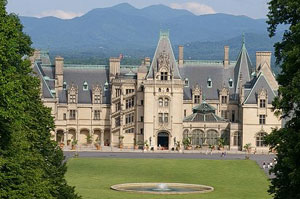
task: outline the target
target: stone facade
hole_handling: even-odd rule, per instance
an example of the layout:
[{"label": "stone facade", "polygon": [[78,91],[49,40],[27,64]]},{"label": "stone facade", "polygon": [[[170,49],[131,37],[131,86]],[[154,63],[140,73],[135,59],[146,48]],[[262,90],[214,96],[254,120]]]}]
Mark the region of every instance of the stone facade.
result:
[{"label": "stone facade", "polygon": [[36,52],[34,58],[31,58],[34,70],[41,79],[41,87],[42,99],[46,106],[51,107],[57,130],[53,133],[54,139],[65,144],[77,140],[80,145],[98,141],[101,145],[132,148],[136,145],[142,148],[146,143],[154,150],[175,148],[177,143],[189,138],[193,147],[217,146],[221,137],[230,150],[242,150],[244,145],[249,143],[256,152],[268,150],[263,141],[264,135],[271,132],[272,128],[281,128],[281,121],[273,114],[271,103],[277,93],[278,85],[271,70],[271,52],[257,52],[257,63],[252,73],[252,65],[244,41],[237,61],[229,61],[229,46],[224,47],[224,60],[218,61],[184,60],[183,46],[179,46],[179,59],[175,59],[169,38],[169,32],[161,32],[157,48],[153,59],[145,58],[140,66],[130,66],[120,65],[120,58],[110,58],[109,66],[101,65],[76,65],[64,64],[63,58],[57,57],[55,61],[55,65],[51,65],[47,52]]}]

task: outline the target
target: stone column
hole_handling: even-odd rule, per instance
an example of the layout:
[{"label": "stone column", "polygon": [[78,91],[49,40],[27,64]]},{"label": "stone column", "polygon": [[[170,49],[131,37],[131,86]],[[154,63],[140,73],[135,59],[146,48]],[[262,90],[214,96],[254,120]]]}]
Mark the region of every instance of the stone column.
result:
[{"label": "stone column", "polygon": [[66,147],[67,145],[67,132],[64,132],[64,143]]},{"label": "stone column", "polygon": [[101,130],[100,135],[100,139],[101,145],[103,148],[104,144],[104,131]]}]

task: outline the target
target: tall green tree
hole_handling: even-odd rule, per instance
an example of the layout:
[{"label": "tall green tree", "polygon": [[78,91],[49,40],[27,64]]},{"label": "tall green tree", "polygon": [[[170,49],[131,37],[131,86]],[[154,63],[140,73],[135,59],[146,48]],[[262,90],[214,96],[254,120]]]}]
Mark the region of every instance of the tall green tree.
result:
[{"label": "tall green tree", "polygon": [[80,198],[75,192],[73,187],[68,186],[64,176],[66,172],[66,165],[63,163],[64,157],[62,152],[55,142],[51,140],[50,133],[54,128],[54,121],[51,115],[51,110],[44,106],[40,98],[40,82],[38,78],[34,76],[30,61],[23,58],[32,54],[31,41],[29,37],[23,33],[23,28],[17,16],[6,12],[7,0],[0,0],[0,198],[6,199],[23,198]]},{"label": "tall green tree", "polygon": [[293,199],[300,198],[300,0],[271,0],[269,3],[269,7],[268,22],[269,26],[268,30],[271,37],[275,35],[276,33],[277,26],[282,24],[288,27],[284,34],[281,42],[275,44],[275,55],[277,59],[277,63],[281,65],[282,70],[277,79],[280,85],[279,92],[279,96],[274,100],[273,104],[276,110],[276,113],[282,115],[282,118],[287,121],[283,129],[275,130],[267,137],[267,143],[270,144],[271,148],[277,150],[277,160],[278,162],[271,171],[277,176],[273,180],[272,178],[269,192],[274,195],[274,199]]}]

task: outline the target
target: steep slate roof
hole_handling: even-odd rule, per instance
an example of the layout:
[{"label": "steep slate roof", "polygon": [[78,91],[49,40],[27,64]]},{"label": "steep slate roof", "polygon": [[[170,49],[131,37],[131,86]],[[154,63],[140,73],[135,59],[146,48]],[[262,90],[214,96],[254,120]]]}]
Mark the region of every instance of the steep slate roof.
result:
[{"label": "steep slate roof", "polygon": [[[229,87],[229,81],[231,78],[234,82],[234,77],[233,73],[235,64],[235,62],[231,62],[227,69],[224,69],[223,61],[192,61],[186,60],[184,66],[179,69],[183,79],[187,78],[189,82],[189,87],[184,87],[184,99],[189,101],[192,97],[192,91],[193,87],[197,84],[201,87],[202,91],[205,95],[207,100],[214,100],[219,98],[219,91],[224,87],[229,88],[230,97],[230,98],[234,99],[234,88]],[[210,88],[206,85],[209,78],[212,80],[212,87]]]},{"label": "steep slate roof", "polygon": [[170,67],[173,67],[174,72],[173,70],[174,79],[181,79],[181,77],[178,66],[177,62],[176,62],[172,47],[171,43],[169,39],[169,32],[165,32],[161,31],[159,41],[153,58],[149,71],[147,75],[147,78],[154,78],[154,74],[157,72],[158,60],[161,53],[164,52],[170,56]]},{"label": "steep slate roof", "polygon": [[[102,86],[102,90],[104,91],[103,87],[105,83],[109,81],[108,72],[107,68],[102,66],[94,67],[78,67],[69,65],[68,67],[64,67],[64,74],[63,81],[67,83],[67,88],[73,84],[77,86],[78,86],[78,103],[85,104],[93,103],[92,102],[92,92],[93,86],[98,85]],[[59,93],[59,102],[62,103],[66,103],[67,101],[67,90],[64,90]],[[110,93],[108,89],[106,92],[103,92],[103,103],[105,104],[109,104],[110,102]],[[84,81],[88,83],[88,90],[86,91],[83,90],[83,85]]]},{"label": "steep slate roof", "polygon": [[[148,72],[147,78],[152,78],[157,69],[158,59],[161,53],[165,51],[170,57],[170,65],[174,70],[174,78],[188,80],[188,85],[184,87],[183,94],[184,100],[192,100],[192,90],[197,83],[200,87],[203,95],[205,95],[207,100],[219,100],[219,93],[224,87],[229,89],[230,99],[235,101],[239,92],[239,77],[242,76],[242,83],[245,88],[245,104],[253,104],[257,103],[257,93],[262,88],[266,89],[268,93],[268,102],[271,103],[277,93],[272,90],[269,83],[262,73],[252,79],[250,75],[251,62],[245,46],[245,42],[243,42],[240,53],[236,62],[231,61],[228,67],[224,68],[223,61],[185,60],[183,67],[178,67],[169,38],[169,32],[161,32],[156,51],[150,67],[144,66],[133,66],[121,65],[119,78],[129,79],[136,79],[136,74],[138,70]],[[72,83],[78,87],[78,103],[88,104],[92,102],[92,91],[93,85],[99,84],[102,88],[103,94],[103,103],[110,104],[110,89],[104,90],[104,86],[109,80],[108,66],[64,64],[64,80],[69,87]],[[41,53],[41,58],[35,62],[34,71],[41,77],[43,93],[43,98],[55,98],[55,81],[55,67],[51,64],[48,53]],[[213,115],[211,117],[207,115],[202,117],[200,112],[194,112],[194,114],[186,118],[203,121],[210,117],[213,122],[215,117],[217,122],[223,120]],[[67,90],[62,90],[58,95],[60,103],[67,103]],[[88,91],[83,91],[83,84],[86,80],[88,84]],[[212,82],[212,86],[208,88],[207,83],[209,78]],[[233,80],[233,87],[229,86],[229,79]],[[195,107],[197,110],[199,107]]]},{"label": "steep slate roof", "polygon": [[216,115],[215,112],[216,109],[210,105],[203,101],[203,103],[193,108],[193,114],[183,119],[185,120],[182,121],[187,122],[226,122],[226,120]]},{"label": "steep slate roof", "polygon": [[264,89],[267,91],[268,99],[268,103],[271,104],[274,99],[277,95],[278,94],[274,91],[272,89],[270,85],[263,74],[264,73],[260,73],[258,76],[253,82],[254,83],[251,90],[250,89],[250,93],[248,89],[247,94],[247,96],[245,91],[245,99],[244,104],[257,104],[259,90]]},{"label": "steep slate roof", "polygon": [[35,62],[33,69],[34,72],[40,77],[42,85],[42,93],[44,98],[52,98],[56,97],[52,94],[51,89],[53,92],[55,85],[54,80],[50,78],[46,78],[45,79],[46,75],[43,69],[42,70],[41,62]]},{"label": "steep slate roof", "polygon": [[252,68],[252,66],[244,41],[243,42],[242,47],[238,57],[236,65],[234,69],[234,81],[235,93],[239,93],[239,87],[240,83],[239,82],[241,76],[242,85],[243,85],[251,80],[250,75],[250,68]]}]

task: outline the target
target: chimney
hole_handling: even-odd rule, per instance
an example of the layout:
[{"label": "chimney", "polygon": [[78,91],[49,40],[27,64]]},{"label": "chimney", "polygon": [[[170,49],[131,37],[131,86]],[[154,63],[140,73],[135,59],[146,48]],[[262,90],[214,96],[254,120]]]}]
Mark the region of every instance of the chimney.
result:
[{"label": "chimney", "polygon": [[256,72],[260,71],[261,67],[266,63],[269,68],[271,69],[271,54],[273,54],[269,51],[258,51],[260,52],[256,52]]},{"label": "chimney", "polygon": [[41,59],[41,54],[40,50],[35,49],[33,55],[29,58],[31,62],[32,68],[34,64],[34,63],[37,59]]},{"label": "chimney", "polygon": [[119,73],[120,75],[120,58],[112,57],[109,60],[109,69],[110,77],[116,77]]},{"label": "chimney", "polygon": [[146,66],[150,66],[150,57],[146,57],[144,60],[144,62]]},{"label": "chimney", "polygon": [[224,46],[224,68],[227,69],[230,63],[229,58],[229,46]]},{"label": "chimney", "polygon": [[64,58],[63,58],[59,56],[58,55],[55,59],[55,80],[56,82],[55,87],[59,89],[63,87],[63,74],[64,62]]},{"label": "chimney", "polygon": [[178,59],[178,63],[179,67],[183,67],[184,61],[184,46],[180,45],[179,44],[178,51],[179,49]]}]

